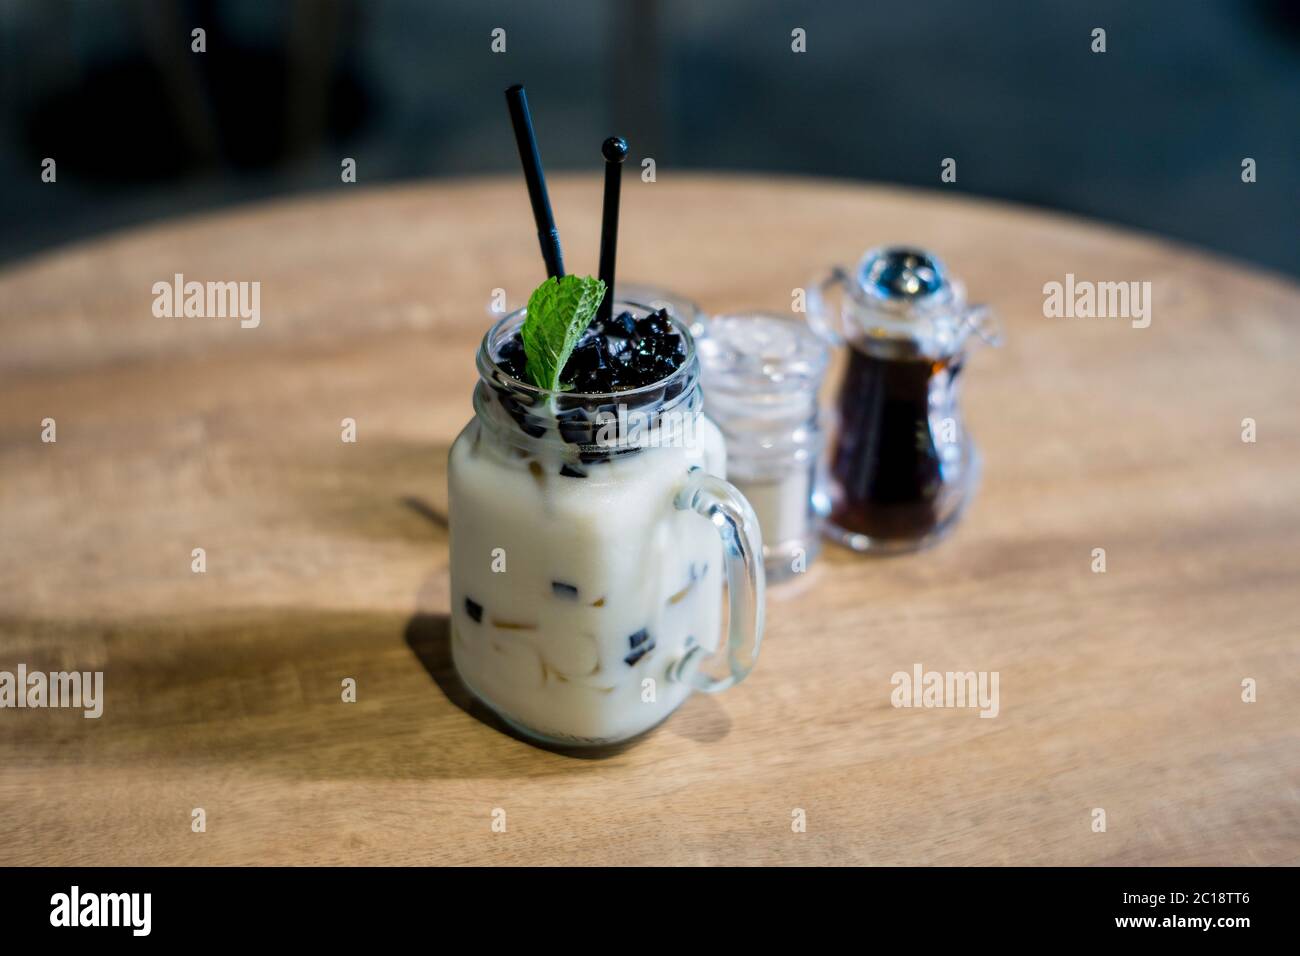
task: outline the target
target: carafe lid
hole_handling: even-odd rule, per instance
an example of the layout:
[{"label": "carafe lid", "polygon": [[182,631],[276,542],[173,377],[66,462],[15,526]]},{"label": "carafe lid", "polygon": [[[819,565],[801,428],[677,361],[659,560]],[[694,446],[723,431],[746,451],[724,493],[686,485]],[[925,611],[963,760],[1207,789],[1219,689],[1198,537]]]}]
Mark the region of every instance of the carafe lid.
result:
[{"label": "carafe lid", "polygon": [[947,270],[938,258],[924,251],[905,247],[890,247],[868,253],[859,263],[857,272],[858,288],[872,300],[901,300],[911,303],[916,303],[951,291]]},{"label": "carafe lid", "polygon": [[836,268],[831,280],[841,286],[845,298],[841,329],[831,330],[870,352],[890,356],[948,357],[959,350],[973,331],[991,345],[997,340],[987,308],[967,306],[964,287],[935,254],[914,247],[888,246],[867,251],[852,272]]}]

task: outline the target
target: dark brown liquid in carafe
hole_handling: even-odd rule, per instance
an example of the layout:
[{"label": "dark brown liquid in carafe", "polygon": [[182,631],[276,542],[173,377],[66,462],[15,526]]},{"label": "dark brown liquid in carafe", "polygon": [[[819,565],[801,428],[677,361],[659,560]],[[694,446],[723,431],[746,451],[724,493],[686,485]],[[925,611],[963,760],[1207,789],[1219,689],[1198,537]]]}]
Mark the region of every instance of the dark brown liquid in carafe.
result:
[{"label": "dark brown liquid in carafe", "polygon": [[945,362],[918,358],[885,358],[869,355],[855,347],[849,349],[848,365],[838,398],[838,432],[830,466],[832,482],[832,522],[844,530],[881,539],[913,540],[927,536],[943,518],[944,481],[943,465],[930,420],[931,385],[948,386],[948,381],[935,382],[936,376],[955,377],[960,368],[960,357]]}]

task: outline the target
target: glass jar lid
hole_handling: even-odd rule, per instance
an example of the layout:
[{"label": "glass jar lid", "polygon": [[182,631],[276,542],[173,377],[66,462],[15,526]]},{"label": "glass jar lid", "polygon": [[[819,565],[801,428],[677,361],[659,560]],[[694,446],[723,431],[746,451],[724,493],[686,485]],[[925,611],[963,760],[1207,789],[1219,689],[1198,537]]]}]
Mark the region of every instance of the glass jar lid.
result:
[{"label": "glass jar lid", "polygon": [[783,396],[796,399],[817,393],[828,362],[829,352],[825,343],[804,323],[771,313],[744,313],[718,316],[710,320],[707,336],[697,344],[706,391],[770,401]]},{"label": "glass jar lid", "polygon": [[727,441],[728,469],[741,478],[777,477],[809,466],[820,452],[821,432],[818,422],[818,392],[829,361],[829,349],[819,336],[803,322],[771,313],[744,313],[711,317],[707,336],[697,343],[706,414],[717,424]]}]

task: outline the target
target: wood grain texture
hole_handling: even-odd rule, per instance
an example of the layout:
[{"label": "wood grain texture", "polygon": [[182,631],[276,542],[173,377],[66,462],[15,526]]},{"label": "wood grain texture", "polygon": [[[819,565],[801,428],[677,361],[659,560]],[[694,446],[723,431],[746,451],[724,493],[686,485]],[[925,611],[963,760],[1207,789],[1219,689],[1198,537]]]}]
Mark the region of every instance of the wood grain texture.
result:
[{"label": "wood grain texture", "polygon": [[[792,287],[882,241],[911,241],[936,249],[1006,324],[1007,347],[973,355],[964,403],[986,461],[983,486],[957,533],[932,551],[868,561],[831,547],[804,580],[771,590],[768,634],[758,668],[743,685],[719,697],[696,696],[650,737],[597,760],[541,751],[499,731],[454,682],[447,649],[446,451],[470,413],[473,359],[494,287],[519,306],[542,273],[521,182],[481,180],[341,193],[167,224],[66,248],[0,272],[0,668],[105,670],[105,714],[95,721],[72,711],[0,710],[0,864],[465,863],[1300,864],[1300,323],[1300,292],[1292,284],[1146,236],[1007,206],[893,189],[778,179],[667,176],[625,188],[619,276],[675,287],[711,308],[788,307]],[[892,708],[890,675],[918,662],[931,669],[1000,671],[1001,714]],[[1084,280],[1153,282],[1154,321],[1044,319],[1042,285],[1069,272]],[[260,280],[262,323],[152,317],[152,284],[180,272],[189,280]],[[571,270],[595,271],[601,186],[595,173],[554,183],[553,196]],[[190,573],[193,547],[207,549],[207,574]],[[358,443],[340,442],[342,418],[357,419]],[[1090,572],[1092,548],[1107,549],[1108,573]],[[358,702],[340,702],[342,678],[358,680]],[[1242,418],[1258,420],[1258,442],[1240,441]],[[1091,832],[1091,808],[1106,808],[1108,832]],[[57,444],[39,441],[44,417],[57,420]],[[206,809],[207,833],[190,832],[192,808]],[[1245,677],[1258,680],[1258,703],[1239,699]],[[792,809],[807,811],[807,833],[791,832]],[[496,807],[507,810],[507,833],[490,830]]]}]

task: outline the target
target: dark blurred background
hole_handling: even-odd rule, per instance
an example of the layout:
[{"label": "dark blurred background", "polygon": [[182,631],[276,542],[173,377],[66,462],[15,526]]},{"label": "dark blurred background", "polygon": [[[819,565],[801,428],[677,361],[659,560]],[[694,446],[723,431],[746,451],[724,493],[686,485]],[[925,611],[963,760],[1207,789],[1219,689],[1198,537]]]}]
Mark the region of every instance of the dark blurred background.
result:
[{"label": "dark blurred background", "polygon": [[[633,159],[654,156],[660,180],[683,168],[739,169],[878,180],[1008,199],[1138,226],[1300,276],[1300,3],[1287,0],[1033,2],[946,0],[895,2],[736,0],[484,0],[459,2],[290,0],[0,0],[0,261],[125,225],[339,185],[341,158],[356,158],[360,183],[517,170],[501,90],[514,81],[527,83],[547,167],[599,169],[599,143],[613,131],[630,139]],[[41,183],[41,159],[57,159],[58,187]],[[942,158],[957,158],[958,183],[939,183]],[[1107,30],[1107,53],[1090,52],[1092,28]],[[1258,182],[1241,183],[1242,158],[1257,160]],[[807,30],[807,54],[790,52],[793,28]],[[190,52],[193,28],[206,29],[206,53]],[[506,30],[506,53],[491,52],[492,30]]]}]

